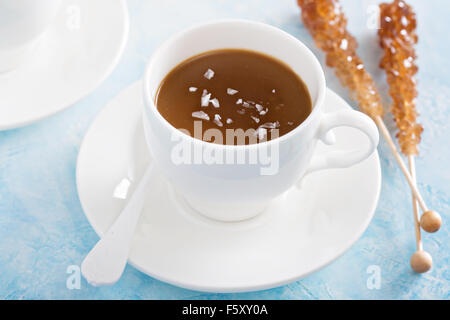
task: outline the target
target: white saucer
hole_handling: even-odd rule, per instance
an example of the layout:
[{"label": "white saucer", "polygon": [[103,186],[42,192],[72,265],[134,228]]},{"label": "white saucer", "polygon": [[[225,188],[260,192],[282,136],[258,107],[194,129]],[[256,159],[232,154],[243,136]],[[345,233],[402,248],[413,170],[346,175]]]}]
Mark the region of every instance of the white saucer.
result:
[{"label": "white saucer", "polygon": [[[131,264],[141,271],[153,277],[178,286],[201,291],[224,292],[252,291],[279,286],[294,281],[323,267],[338,257],[353,245],[366,229],[374,213],[379,196],[381,176],[378,154],[376,153],[364,162],[351,168],[323,171],[306,177],[302,190],[292,189],[275,201],[267,211],[252,220],[236,223],[223,223],[209,220],[186,210],[175,198],[168,183],[158,174],[154,178],[153,185],[137,230],[129,260]],[[141,82],[137,82],[122,92],[103,109],[94,122],[85,137],[79,153],[77,168],[77,187],[82,206],[89,221],[100,237],[114,221],[125,204],[126,194],[130,195],[150,159],[146,148],[141,116],[142,106]],[[335,130],[339,146],[355,147],[367,142],[363,134],[351,129],[339,128]],[[328,90],[325,110],[330,111],[349,107],[339,96]],[[319,153],[325,146],[319,145]]]},{"label": "white saucer", "polygon": [[118,63],[126,44],[129,26],[128,13],[125,0],[95,0],[70,0],[63,3],[55,20],[40,40],[33,57],[11,72],[0,74],[0,130],[10,129],[28,124],[51,115],[68,107],[92,91],[104,81]]}]

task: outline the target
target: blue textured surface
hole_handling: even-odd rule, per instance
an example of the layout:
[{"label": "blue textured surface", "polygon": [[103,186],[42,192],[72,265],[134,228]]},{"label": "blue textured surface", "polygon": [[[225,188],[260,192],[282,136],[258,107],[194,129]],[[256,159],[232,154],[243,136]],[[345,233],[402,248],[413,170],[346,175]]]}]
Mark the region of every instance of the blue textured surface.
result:
[{"label": "blue textured surface", "polygon": [[[410,0],[418,14],[420,43],[419,105],[420,119],[425,128],[417,165],[419,186],[428,205],[441,213],[445,226],[436,234],[423,234],[424,245],[434,258],[434,266],[431,272],[423,275],[414,274],[409,268],[409,258],[415,249],[411,203],[407,185],[385,143],[381,142],[379,149],[382,164],[383,182],[380,201],[373,221],[360,240],[345,254],[335,262],[322,270],[302,280],[283,287],[258,292],[238,294],[209,294],[181,289],[153,279],[128,266],[121,280],[112,287],[98,288],[90,287],[83,279],[80,290],[69,290],[66,286],[67,266],[79,264],[98,238],[82,212],[75,185],[75,170],[77,153],[84,134],[100,109],[120,91],[142,76],[146,61],[158,44],[172,34],[198,22],[219,18],[244,18],[261,21],[277,26],[302,40],[315,52],[323,64],[323,55],[316,49],[309,35],[300,22],[296,0],[233,0],[153,1],[131,0],[129,4],[131,23],[129,43],[120,63],[112,75],[94,92],[64,112],[28,127],[0,133],[0,299],[162,299],[215,299],[230,298],[253,299],[380,299],[448,299],[450,290],[449,250],[450,172],[448,165],[450,158],[449,138],[450,134],[450,72],[448,32],[449,28],[450,2],[435,0]],[[365,27],[368,19],[367,7],[379,1],[347,0],[341,2],[350,21],[350,28],[360,42],[360,52],[369,69],[375,77],[387,101],[387,89],[383,73],[377,66],[381,53],[377,43],[376,31]],[[369,275],[366,271],[370,265],[378,265],[381,271],[381,287],[371,291],[366,284]],[[326,69],[327,85],[349,101],[347,91],[341,88],[332,71]],[[386,119],[393,129],[389,114]]]}]

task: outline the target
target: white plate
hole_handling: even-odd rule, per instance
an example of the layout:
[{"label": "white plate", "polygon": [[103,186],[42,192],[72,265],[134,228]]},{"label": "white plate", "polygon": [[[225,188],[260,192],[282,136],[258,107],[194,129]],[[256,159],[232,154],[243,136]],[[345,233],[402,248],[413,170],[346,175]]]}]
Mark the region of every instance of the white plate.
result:
[{"label": "white plate", "polygon": [[[292,189],[275,201],[265,213],[249,221],[237,223],[214,222],[185,210],[175,198],[168,183],[158,173],[154,178],[153,183],[156,191],[149,194],[134,240],[129,261],[136,268],[153,277],[178,286],[201,291],[224,292],[252,291],[279,286],[294,281],[323,267],[338,257],[354,244],[367,227],[374,213],[379,196],[381,177],[378,154],[374,153],[369,159],[351,168],[323,171],[306,177],[302,190]],[[77,166],[77,187],[82,206],[89,221],[100,237],[114,221],[125,204],[124,198],[131,193],[150,158],[146,148],[141,119],[142,104],[141,83],[137,82],[122,92],[102,110],[86,135],[80,150]],[[338,141],[336,145],[351,147],[367,143],[363,134],[351,129],[339,128],[335,130]],[[331,111],[350,107],[339,97],[328,89],[325,110]],[[335,148],[318,145],[319,153],[325,148]]]},{"label": "white plate", "polygon": [[34,56],[16,69],[8,73],[0,74],[0,130],[10,129],[28,124],[51,115],[68,107],[92,91],[105,80],[117,64],[121,56],[127,41],[129,25],[128,14],[125,0],[68,0],[63,3],[55,20],[42,37],[35,51]]}]

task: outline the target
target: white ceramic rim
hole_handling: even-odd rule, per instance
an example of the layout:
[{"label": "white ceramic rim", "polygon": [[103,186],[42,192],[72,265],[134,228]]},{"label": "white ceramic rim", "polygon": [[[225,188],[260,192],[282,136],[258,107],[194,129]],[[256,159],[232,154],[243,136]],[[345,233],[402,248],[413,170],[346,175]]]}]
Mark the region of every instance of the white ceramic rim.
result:
[{"label": "white ceramic rim", "polygon": [[[180,134],[185,139],[190,142],[211,148],[236,150],[243,149],[249,150],[266,146],[276,143],[281,143],[289,139],[295,135],[303,131],[315,117],[319,116],[324,102],[327,87],[324,72],[318,60],[311,50],[298,39],[283,30],[267,24],[243,19],[223,19],[197,24],[187,29],[172,36],[156,49],[147,64],[143,78],[144,105],[163,125],[175,134]],[[261,33],[265,30],[270,30],[277,33],[287,41],[294,43],[311,60],[316,71],[318,86],[318,94],[316,103],[312,105],[312,111],[304,121],[294,129],[282,136],[275,139],[256,144],[244,145],[232,145],[216,144],[200,140],[192,137],[180,131],[171,125],[158,111],[154,100],[150,91],[148,80],[154,67],[157,63],[156,59],[161,57],[161,53],[168,49],[174,43],[186,35],[199,29],[219,24],[233,24],[238,23],[254,26],[261,28]],[[229,49],[228,47],[222,49]]]},{"label": "white ceramic rim", "polygon": [[[70,101],[62,105],[58,108],[49,112],[43,113],[41,115],[34,118],[23,121],[17,121],[13,123],[6,125],[0,126],[0,131],[4,130],[8,130],[18,128],[37,122],[44,119],[63,111],[88,95],[97,89],[111,74],[117,66],[124,51],[128,40],[129,34],[130,22],[128,8],[126,0],[119,0],[122,7],[122,10],[124,14],[124,31],[119,49],[116,54],[109,67],[104,73],[92,87],[91,89],[84,92],[79,95],[80,97],[74,101]],[[9,71],[14,73],[14,70]]]}]

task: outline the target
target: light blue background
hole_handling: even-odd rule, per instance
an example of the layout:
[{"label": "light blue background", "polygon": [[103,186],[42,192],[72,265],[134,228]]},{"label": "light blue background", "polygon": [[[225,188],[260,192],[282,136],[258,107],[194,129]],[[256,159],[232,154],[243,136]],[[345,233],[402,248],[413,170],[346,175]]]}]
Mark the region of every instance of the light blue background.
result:
[{"label": "light blue background", "polygon": [[[76,157],[85,132],[103,106],[122,90],[142,76],[146,61],[158,44],[177,31],[198,22],[220,18],[244,18],[261,21],[274,25],[299,38],[315,52],[323,65],[323,55],[315,48],[311,38],[301,23],[295,0],[190,0],[129,0],[131,23],[129,41],[120,63],[113,73],[98,89],[64,112],[27,127],[0,133],[0,298],[5,299],[217,299],[230,298],[257,299],[448,299],[450,288],[449,252],[450,176],[449,162],[450,114],[449,22],[450,2],[437,0],[410,0],[418,14],[420,43],[418,47],[420,72],[419,77],[419,102],[420,120],[425,129],[417,163],[419,186],[428,205],[441,213],[445,226],[436,234],[423,234],[424,245],[434,258],[434,266],[431,272],[423,275],[414,274],[409,268],[409,258],[415,249],[414,233],[410,197],[407,185],[384,141],[378,146],[382,164],[383,181],[381,196],[373,221],[360,240],[342,257],[322,270],[300,281],[278,288],[258,292],[238,294],[209,294],[181,289],[153,279],[128,266],[121,280],[112,287],[98,288],[90,287],[83,279],[80,290],[66,289],[66,270],[69,265],[78,265],[98,238],[85,217],[80,205],[75,184]],[[381,53],[377,43],[376,31],[366,27],[368,6],[378,1],[346,0],[342,4],[349,20],[349,26],[360,42],[360,53],[379,85],[385,99],[389,101],[383,72],[377,68]],[[381,289],[369,290],[366,284],[368,276],[366,270],[371,264],[381,267]],[[327,85],[349,101],[347,91],[341,87],[330,69],[326,68]],[[391,115],[385,117],[393,130]]]}]

